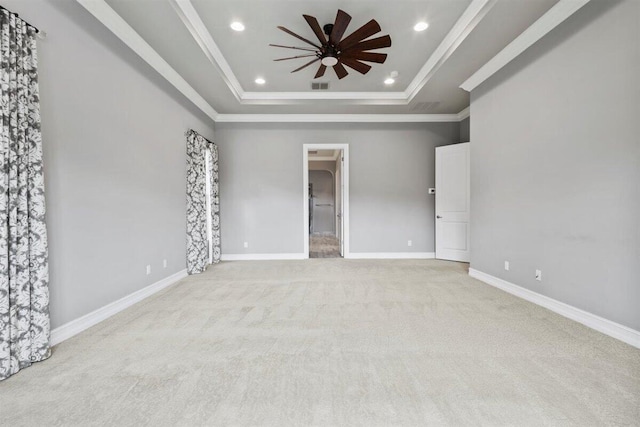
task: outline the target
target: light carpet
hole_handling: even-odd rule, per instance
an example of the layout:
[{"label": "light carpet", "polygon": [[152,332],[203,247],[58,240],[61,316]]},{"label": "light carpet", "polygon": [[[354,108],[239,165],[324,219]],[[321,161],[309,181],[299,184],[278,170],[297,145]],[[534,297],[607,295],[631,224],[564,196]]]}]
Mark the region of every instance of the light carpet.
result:
[{"label": "light carpet", "polygon": [[320,259],[300,261],[223,262],[201,275],[188,278],[54,348],[53,356],[0,383],[0,426],[74,425],[79,426],[205,426],[239,425],[398,426],[450,425],[571,426],[634,425],[640,424],[640,350],[470,278],[465,264],[428,260],[366,260]]}]

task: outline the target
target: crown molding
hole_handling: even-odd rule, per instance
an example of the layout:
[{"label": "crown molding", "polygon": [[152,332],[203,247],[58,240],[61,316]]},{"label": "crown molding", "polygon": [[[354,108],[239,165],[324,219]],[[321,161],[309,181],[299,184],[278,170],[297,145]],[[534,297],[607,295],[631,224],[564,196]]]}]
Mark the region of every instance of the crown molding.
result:
[{"label": "crown molding", "polygon": [[[469,116],[468,108],[456,114],[220,114],[173,68],[119,15],[103,0],[75,0],[207,115],[216,122],[252,122],[311,123],[315,122],[352,123],[393,123],[458,122]],[[172,0],[172,5],[201,47],[209,52],[208,58],[218,69],[223,76],[227,74],[234,78],[225,80],[234,94],[250,104],[267,104],[272,103],[293,104],[297,101],[303,102],[311,100],[317,102],[333,100],[351,104],[384,105],[405,105],[409,103],[409,95],[405,92],[332,92],[328,93],[308,92],[244,92],[208,31],[189,0]],[[474,0],[447,36],[449,49],[456,49],[460,43],[493,5],[496,0]],[[572,0],[584,2],[589,0]]]},{"label": "crown molding", "polygon": [[244,91],[240,83],[208,30],[190,0],[172,0],[170,3],[199,46],[206,57],[218,71],[233,94],[238,99],[242,99]]},{"label": "crown molding", "polygon": [[308,123],[324,122],[335,123],[416,123],[439,122],[458,122],[461,120],[459,114],[219,114],[216,118],[216,122],[223,123]]},{"label": "crown molding", "polygon": [[245,105],[287,105],[323,101],[342,101],[349,104],[358,105],[408,105],[437,71],[455,51],[495,4],[498,0],[473,0],[418,73],[404,91],[386,92],[382,91],[376,92],[252,92],[245,91],[209,32],[190,0],[171,0],[171,4],[205,55],[218,71],[239,103]]},{"label": "crown molding", "polygon": [[337,160],[341,153],[341,150],[336,149],[335,151],[334,149],[334,154],[330,156],[315,156],[315,157],[310,154],[308,156],[308,161],[310,162],[331,161],[337,161]]},{"label": "crown molding", "polygon": [[470,107],[466,107],[466,108],[457,113],[458,120],[461,121],[469,117],[470,117]]},{"label": "crown molding", "polygon": [[336,159],[335,157],[331,156],[325,156],[313,157],[309,156],[308,161],[311,162],[331,161],[335,161]]},{"label": "crown molding", "polygon": [[324,101],[341,102],[353,105],[407,105],[408,101],[404,92],[325,92],[317,91],[315,92],[244,92],[240,100],[240,104],[261,105],[289,105],[299,103],[307,103],[312,100],[315,103]]},{"label": "crown molding", "polygon": [[451,56],[473,30],[493,7],[497,2],[497,0],[473,0],[440,44],[429,58],[410,84],[405,91],[405,97],[408,104],[414,98],[439,69]]},{"label": "crown molding", "polygon": [[554,6],[496,55],[464,82],[459,87],[470,92],[481,84],[528,48],[539,40],[591,0],[560,0]]},{"label": "crown molding", "polygon": [[145,61],[208,116],[214,121],[218,114],[214,108],[172,67],[121,17],[103,0],[77,0],[77,2],[96,18]]}]

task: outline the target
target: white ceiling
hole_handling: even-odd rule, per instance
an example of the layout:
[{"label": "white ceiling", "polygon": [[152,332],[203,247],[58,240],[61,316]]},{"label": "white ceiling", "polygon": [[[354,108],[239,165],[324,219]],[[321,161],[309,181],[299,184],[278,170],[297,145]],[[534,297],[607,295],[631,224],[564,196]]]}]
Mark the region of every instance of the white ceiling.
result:
[{"label": "white ceiling", "polygon": [[[458,87],[552,7],[558,0],[319,0],[106,0],[107,4],[130,26],[218,113],[227,114],[456,114],[469,105],[468,93]],[[338,8],[350,14],[353,19],[345,34],[349,34],[371,19],[377,19],[383,31],[373,37],[388,34],[392,37],[392,47],[375,51],[389,54],[385,64],[373,64],[370,73],[362,75],[350,69],[347,77],[339,81],[330,68],[320,80],[330,82],[330,91],[311,91],[310,84],[317,69],[315,64],[296,73],[289,72],[307,62],[309,58],[273,62],[274,58],[293,56],[299,51],[269,47],[269,43],[305,47],[304,43],[277,29],[279,24],[311,40],[316,39],[301,14],[316,16],[321,26],[334,20]],[[412,26],[421,19],[429,23],[429,28],[422,32],[414,32]],[[399,72],[395,84],[387,87],[382,81],[393,71]],[[243,22],[247,29],[243,32],[235,32],[228,25],[235,20]],[[254,79],[259,76],[268,82],[263,86],[256,85]]]},{"label": "white ceiling", "polygon": [[[334,0],[298,1],[284,0],[255,1],[247,0],[216,1],[203,0],[191,0],[245,91],[307,91],[318,67],[317,63],[292,75],[291,71],[308,62],[307,58],[278,62],[272,59],[298,55],[299,51],[270,47],[268,43],[302,47],[309,46],[275,27],[281,25],[310,40],[317,40],[302,15],[309,14],[316,17],[321,25],[334,22],[337,10],[342,9],[353,17],[346,31],[345,37],[372,19],[376,19],[383,30],[373,37],[389,34],[392,38],[392,47],[375,51],[389,54],[385,64],[375,64],[366,76],[350,70],[350,75],[340,81],[330,69],[319,81],[329,82],[331,91],[367,92],[404,90],[408,83],[416,74],[472,0],[448,0],[445,7],[444,1]],[[412,28],[416,22],[425,19],[431,24],[429,30],[417,34]],[[393,86],[387,86],[382,82],[393,70],[402,71]],[[240,19],[246,26],[246,30],[240,33],[229,29],[229,22]],[[268,83],[262,86],[256,85],[254,81],[257,76],[264,76]]]},{"label": "white ceiling", "polygon": [[310,150],[308,154],[308,161],[333,161],[337,160],[340,150]]}]

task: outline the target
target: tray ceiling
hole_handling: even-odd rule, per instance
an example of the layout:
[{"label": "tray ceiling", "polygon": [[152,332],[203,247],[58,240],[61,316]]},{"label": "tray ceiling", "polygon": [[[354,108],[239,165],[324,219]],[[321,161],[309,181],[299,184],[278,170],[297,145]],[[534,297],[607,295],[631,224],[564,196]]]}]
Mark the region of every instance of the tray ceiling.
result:
[{"label": "tray ceiling", "polygon": [[[367,0],[326,1],[285,0],[77,0],[81,3],[101,3],[123,21],[133,30],[207,103],[219,114],[457,114],[469,105],[468,93],[459,86],[556,4],[559,0],[397,0],[393,1]],[[340,81],[329,68],[323,78],[313,79],[317,66],[311,66],[297,73],[289,72],[305,63],[307,58],[277,62],[272,59],[294,55],[292,50],[269,47],[269,43],[305,47],[303,43],[275,28],[282,25],[313,41],[313,34],[301,14],[314,15],[321,24],[332,23],[339,8],[354,17],[345,34],[351,33],[370,19],[376,19],[383,30],[378,35],[390,34],[393,46],[376,51],[389,54],[385,64],[373,64],[370,72],[364,76],[348,68],[350,74]],[[329,82],[329,89],[321,91],[310,90],[312,81]],[[240,33],[229,28],[232,21],[241,21],[246,29]],[[413,31],[413,26],[422,20],[430,25],[422,32]],[[397,72],[394,85],[385,85],[384,81],[393,72]],[[266,79],[264,86],[254,83],[257,76]]]}]

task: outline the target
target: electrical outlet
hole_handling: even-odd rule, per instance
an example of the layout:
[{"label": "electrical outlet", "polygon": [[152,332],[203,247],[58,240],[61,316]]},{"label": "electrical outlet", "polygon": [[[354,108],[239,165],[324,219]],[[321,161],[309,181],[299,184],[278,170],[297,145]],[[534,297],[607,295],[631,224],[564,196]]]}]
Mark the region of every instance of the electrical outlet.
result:
[{"label": "electrical outlet", "polygon": [[407,243],[410,248],[412,245],[412,241],[410,240],[408,240],[408,243]]},{"label": "electrical outlet", "polygon": [[535,273],[535,278],[537,281],[541,281],[542,279],[542,274],[541,270],[536,270]]},{"label": "electrical outlet", "polygon": [[148,265],[146,267],[146,274],[149,275],[151,274],[151,267],[152,266]]},{"label": "electrical outlet", "polygon": [[509,261],[504,261],[504,268],[507,272],[508,271],[510,270],[510,266]]},{"label": "electrical outlet", "polygon": [[244,242],[244,248],[248,248],[249,246],[248,242]]},{"label": "electrical outlet", "polygon": [[163,261],[163,268],[167,268],[167,261],[165,258]]}]

